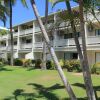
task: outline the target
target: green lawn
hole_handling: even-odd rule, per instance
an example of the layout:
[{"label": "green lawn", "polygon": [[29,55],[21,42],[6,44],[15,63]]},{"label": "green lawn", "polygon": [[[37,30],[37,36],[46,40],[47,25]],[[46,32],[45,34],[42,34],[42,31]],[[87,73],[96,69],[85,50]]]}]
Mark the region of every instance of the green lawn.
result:
[{"label": "green lawn", "polygon": [[[63,86],[58,74],[56,70],[49,70],[45,71],[37,69],[38,70],[29,70],[24,68],[16,67],[12,67],[6,66],[2,68],[0,68],[0,100],[70,100],[68,99],[68,95],[65,91],[64,86]],[[83,82],[82,75],[74,73],[70,73],[65,70],[64,73],[65,71],[66,76],[67,76],[69,81],[72,85],[72,87],[75,93],[78,98],[78,100],[87,100],[84,86]],[[92,76],[94,87],[94,89],[98,91],[96,91],[99,99],[100,99],[100,76],[94,75]]]}]

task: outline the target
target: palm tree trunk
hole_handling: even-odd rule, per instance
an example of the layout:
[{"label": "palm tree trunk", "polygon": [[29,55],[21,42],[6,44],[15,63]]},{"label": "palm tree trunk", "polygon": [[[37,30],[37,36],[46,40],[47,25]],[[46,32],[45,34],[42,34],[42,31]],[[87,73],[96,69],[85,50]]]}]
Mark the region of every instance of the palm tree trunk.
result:
[{"label": "palm tree trunk", "polygon": [[85,34],[84,23],[83,10],[83,0],[79,0],[79,5],[80,19],[80,27],[82,38],[82,45],[83,49],[84,63],[84,74],[83,72],[85,79],[84,80],[85,82],[87,94],[89,100],[96,100],[95,95],[93,88],[93,84],[92,83],[90,71],[88,61],[87,54],[86,45]]},{"label": "palm tree trunk", "polygon": [[[76,47],[79,54],[79,56],[81,63],[83,74],[85,84],[86,88],[87,96],[90,97],[90,95],[94,97],[95,97],[92,85],[91,76],[90,74],[88,62],[86,49],[85,36],[85,31],[83,31],[84,27],[84,23],[83,25],[82,23],[83,27],[81,30],[82,38],[83,54],[82,53],[82,52],[79,42],[78,38],[75,33],[76,33],[76,28],[74,22],[74,20],[71,20],[71,25],[74,35],[73,33],[74,36]],[[69,14],[72,14],[71,7],[69,1],[64,0],[66,1],[66,3]],[[89,97],[89,100],[96,100],[94,99],[90,99]],[[91,87],[91,91],[90,89]],[[82,16],[81,17],[82,19]],[[89,94],[90,93],[92,94]]]},{"label": "palm tree trunk", "polygon": [[[44,64],[42,66],[45,71],[46,67],[46,44],[44,38],[43,39],[43,60],[42,64]],[[48,0],[46,0],[45,5],[45,28],[47,26],[48,14]]]},{"label": "palm tree trunk", "polygon": [[65,76],[63,71],[59,63],[54,50],[52,46],[50,45],[50,41],[48,37],[47,33],[44,26],[43,25],[41,18],[40,18],[36,7],[35,2],[34,0],[30,0],[33,8],[34,12],[39,24],[41,30],[43,35],[48,48],[52,58],[55,64],[56,68],[57,69],[62,81],[63,81],[64,84],[67,92],[68,92],[69,96],[71,99],[72,100],[77,100],[75,95],[68,81]]},{"label": "palm tree trunk", "polygon": [[11,41],[11,64],[13,67],[13,39],[12,26],[12,1],[10,0],[9,4],[10,2],[10,29]]}]

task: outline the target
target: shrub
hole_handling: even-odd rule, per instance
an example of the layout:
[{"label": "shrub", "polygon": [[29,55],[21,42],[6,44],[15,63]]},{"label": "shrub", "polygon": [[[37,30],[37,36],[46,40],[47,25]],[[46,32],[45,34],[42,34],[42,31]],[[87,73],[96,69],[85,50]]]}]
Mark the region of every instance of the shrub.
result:
[{"label": "shrub", "polygon": [[2,62],[2,64],[5,64],[3,65],[8,64],[7,60],[3,59],[5,58],[0,58],[0,62]]},{"label": "shrub", "polygon": [[55,65],[53,61],[48,60],[46,63],[47,70],[48,69],[55,69]]},{"label": "shrub", "polygon": [[81,68],[79,60],[66,60],[65,63],[64,68],[68,68],[66,69],[70,72],[74,71],[81,72],[82,71]]},{"label": "shrub", "polygon": [[0,67],[4,65],[3,64],[0,60]]},{"label": "shrub", "polygon": [[95,63],[91,69],[91,73],[96,74],[100,74],[100,62],[96,63]]},{"label": "shrub", "polygon": [[23,67],[30,67],[31,65],[31,60],[29,59],[22,59],[23,65]]},{"label": "shrub", "polygon": [[22,66],[23,65],[23,61],[20,59],[16,58],[15,60],[14,58],[14,65],[17,66]]},{"label": "shrub", "polygon": [[60,66],[63,68],[65,64],[65,63],[63,59],[60,59],[59,62]]}]

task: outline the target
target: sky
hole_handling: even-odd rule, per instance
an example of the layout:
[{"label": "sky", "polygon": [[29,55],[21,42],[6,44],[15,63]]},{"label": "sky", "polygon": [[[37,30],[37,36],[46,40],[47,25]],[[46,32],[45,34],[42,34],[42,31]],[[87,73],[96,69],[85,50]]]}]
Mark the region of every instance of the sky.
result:
[{"label": "sky", "polygon": [[[15,6],[13,8],[13,22],[12,20],[13,25],[17,25],[21,23],[29,21],[35,19],[35,16],[30,3],[30,0],[26,0],[27,2],[28,8],[26,8],[22,5],[20,1],[22,0],[15,0],[17,1]],[[45,0],[35,0],[36,2],[36,3],[40,16],[44,16],[45,14]],[[52,10],[52,7],[50,3],[49,4],[49,14],[55,12],[60,9],[66,9],[65,3],[60,3],[56,5]],[[9,18],[7,18],[6,27],[9,28]],[[76,3],[72,2],[71,1],[71,5],[72,7],[78,5]],[[0,26],[3,26],[3,24],[0,20]]]}]

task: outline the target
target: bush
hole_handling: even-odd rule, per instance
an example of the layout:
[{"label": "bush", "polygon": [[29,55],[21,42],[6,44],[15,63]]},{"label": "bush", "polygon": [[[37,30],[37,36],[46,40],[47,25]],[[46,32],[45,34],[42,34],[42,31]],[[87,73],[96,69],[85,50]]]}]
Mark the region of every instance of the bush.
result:
[{"label": "bush", "polygon": [[16,58],[15,60],[14,58],[14,65],[17,66],[22,66],[23,65],[23,61],[20,59]]},{"label": "bush", "polygon": [[96,74],[100,74],[100,62],[97,62],[99,63],[94,64],[92,68],[91,69],[91,73]]},{"label": "bush", "polygon": [[29,59],[22,59],[23,65],[23,67],[30,67],[31,65],[31,60]]},{"label": "bush", "polygon": [[4,65],[3,64],[0,60],[0,67]]},{"label": "bush", "polygon": [[63,59],[60,59],[59,62],[60,66],[63,68],[65,64],[65,63]]},{"label": "bush", "polygon": [[53,61],[48,60],[46,63],[46,68],[49,69],[55,69],[55,65]]},{"label": "bush", "polygon": [[80,65],[80,61],[78,60],[66,60],[65,63],[64,68],[68,68],[66,69],[70,72],[74,71],[79,72],[83,71],[82,70]]},{"label": "bush", "polygon": [[1,63],[5,65],[8,64],[7,60],[3,59],[5,58],[0,58],[0,62],[3,62]]}]

